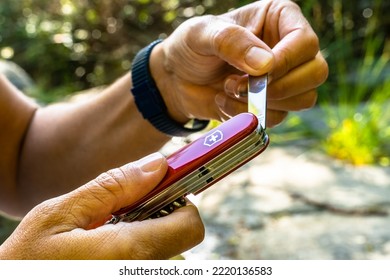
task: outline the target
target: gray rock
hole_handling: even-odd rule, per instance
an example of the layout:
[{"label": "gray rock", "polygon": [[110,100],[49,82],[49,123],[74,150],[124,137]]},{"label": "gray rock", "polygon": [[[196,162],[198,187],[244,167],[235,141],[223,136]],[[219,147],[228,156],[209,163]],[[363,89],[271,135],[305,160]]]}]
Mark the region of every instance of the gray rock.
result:
[{"label": "gray rock", "polygon": [[308,151],[303,147],[270,147],[266,152],[199,195],[193,198],[201,213],[206,229],[206,237],[203,243],[183,255],[188,259],[377,259],[390,257],[390,218],[388,214],[390,203],[390,173],[387,168],[376,166],[354,167],[340,163],[317,151]]}]

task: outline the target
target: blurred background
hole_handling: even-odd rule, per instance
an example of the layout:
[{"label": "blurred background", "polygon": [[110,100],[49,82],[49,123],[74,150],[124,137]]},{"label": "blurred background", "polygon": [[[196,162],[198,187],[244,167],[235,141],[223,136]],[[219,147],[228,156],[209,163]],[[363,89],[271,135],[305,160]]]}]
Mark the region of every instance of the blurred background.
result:
[{"label": "blurred background", "polygon": [[[282,125],[270,131],[273,149],[278,154],[256,164],[266,170],[271,166],[279,172],[289,174],[289,178],[279,184],[269,178],[270,194],[260,194],[255,205],[262,222],[255,222],[256,226],[247,242],[245,249],[241,249],[236,236],[247,236],[253,222],[253,216],[239,221],[237,231],[231,232],[231,236],[222,236],[213,226],[219,223],[204,217],[207,226],[210,221],[210,231],[203,245],[189,254],[187,259],[197,255],[206,258],[373,258],[369,253],[380,251],[390,255],[390,231],[381,235],[379,244],[372,241],[369,233],[359,231],[352,239],[357,241],[360,254],[340,254],[333,237],[322,239],[326,241],[322,247],[337,248],[328,254],[300,255],[293,254],[299,247],[290,248],[288,255],[267,253],[244,254],[239,250],[248,250],[258,237],[269,238],[272,224],[280,231],[284,222],[291,227],[297,226],[280,219],[292,209],[269,211],[256,207],[257,203],[279,205],[280,191],[284,192],[282,199],[300,203],[298,212],[295,203],[292,215],[296,217],[309,209],[329,211],[333,214],[383,218],[388,223],[387,210],[390,185],[390,51],[390,2],[383,0],[296,0],[319,36],[323,53],[328,61],[330,72],[327,82],[319,88],[319,99],[315,108],[307,112],[292,113]],[[76,93],[109,84],[129,70],[135,53],[154,39],[167,36],[181,23],[190,17],[208,14],[219,14],[251,2],[242,0],[76,0],[2,0],[0,4],[0,72],[6,74],[20,89],[43,105],[67,98]],[[318,188],[316,195],[306,196],[305,181],[315,186],[314,178],[320,179],[317,168],[303,181],[298,180],[301,189],[292,185],[291,178],[298,175],[291,167],[273,165],[286,159],[286,151],[291,151],[287,156],[293,166],[303,164],[305,168],[312,168],[311,163],[322,164],[341,176],[337,191],[326,200],[328,188]],[[238,172],[230,184],[239,185],[243,193],[253,190],[244,185],[258,187],[259,177],[250,178],[252,172],[249,165]],[[364,182],[368,183],[359,190],[359,199],[371,197],[374,189],[376,199],[344,208],[350,201],[342,201],[340,194],[347,199],[353,197],[356,189],[350,188]],[[18,222],[1,216],[0,223],[0,242],[4,241]],[[209,198],[199,198],[199,207],[208,208],[210,198],[224,200],[215,193],[210,193]],[[183,143],[177,141],[166,149],[173,149]],[[212,213],[220,213],[221,209],[208,209]],[[318,234],[310,240],[318,244]],[[363,179],[353,174],[367,174]],[[229,197],[225,197],[225,205],[229,205]],[[226,245],[216,245],[218,239]],[[337,225],[346,221],[332,221]],[[302,163],[302,155],[306,156]]]}]

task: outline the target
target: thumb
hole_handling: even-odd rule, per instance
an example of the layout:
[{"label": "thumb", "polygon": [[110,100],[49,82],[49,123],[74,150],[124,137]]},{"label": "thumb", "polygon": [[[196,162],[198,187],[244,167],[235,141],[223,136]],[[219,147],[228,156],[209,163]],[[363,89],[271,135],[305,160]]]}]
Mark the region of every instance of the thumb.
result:
[{"label": "thumb", "polygon": [[113,169],[103,173],[93,180],[81,187],[70,193],[69,202],[71,206],[70,212],[72,217],[75,217],[76,226],[80,228],[90,228],[94,225],[104,223],[111,214],[119,209],[134,203],[140,199],[153,189],[161,180],[164,176],[167,170],[167,163],[165,157],[159,153],[154,153],[137,161],[130,163],[118,168]]},{"label": "thumb", "polygon": [[193,25],[192,28],[195,28],[198,35],[191,38],[195,41],[189,43],[193,48],[196,53],[202,53],[206,55],[213,55],[218,57],[241,71],[251,75],[261,75],[271,71],[274,65],[274,56],[270,47],[260,39],[249,29],[233,22],[229,19],[224,17],[210,17],[209,21],[198,21],[198,24]]}]

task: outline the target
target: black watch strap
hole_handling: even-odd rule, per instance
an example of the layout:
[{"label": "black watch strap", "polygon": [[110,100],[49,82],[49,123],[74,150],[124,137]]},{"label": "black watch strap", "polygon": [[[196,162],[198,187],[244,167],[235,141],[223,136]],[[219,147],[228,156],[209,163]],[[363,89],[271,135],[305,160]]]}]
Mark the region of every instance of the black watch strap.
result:
[{"label": "black watch strap", "polygon": [[131,91],[134,96],[136,106],[143,116],[147,120],[160,131],[171,136],[178,136],[182,137],[204,129],[208,125],[209,121],[207,120],[202,120],[194,119],[192,123],[192,127],[186,127],[172,119],[168,114],[166,105],[151,75],[149,67],[149,60],[152,49],[163,40],[156,40],[149,45],[138,52],[134,59],[132,69],[132,79],[133,87]]}]

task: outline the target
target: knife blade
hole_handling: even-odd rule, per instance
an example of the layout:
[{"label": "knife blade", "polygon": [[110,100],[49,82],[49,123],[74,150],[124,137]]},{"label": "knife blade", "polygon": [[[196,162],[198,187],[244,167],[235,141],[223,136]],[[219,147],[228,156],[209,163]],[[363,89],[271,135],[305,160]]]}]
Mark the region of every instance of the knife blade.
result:
[{"label": "knife blade", "polygon": [[259,124],[264,130],[266,127],[266,118],[267,96],[267,91],[268,75],[266,74],[261,76],[249,76],[248,81],[248,112],[252,113],[258,118]]}]

